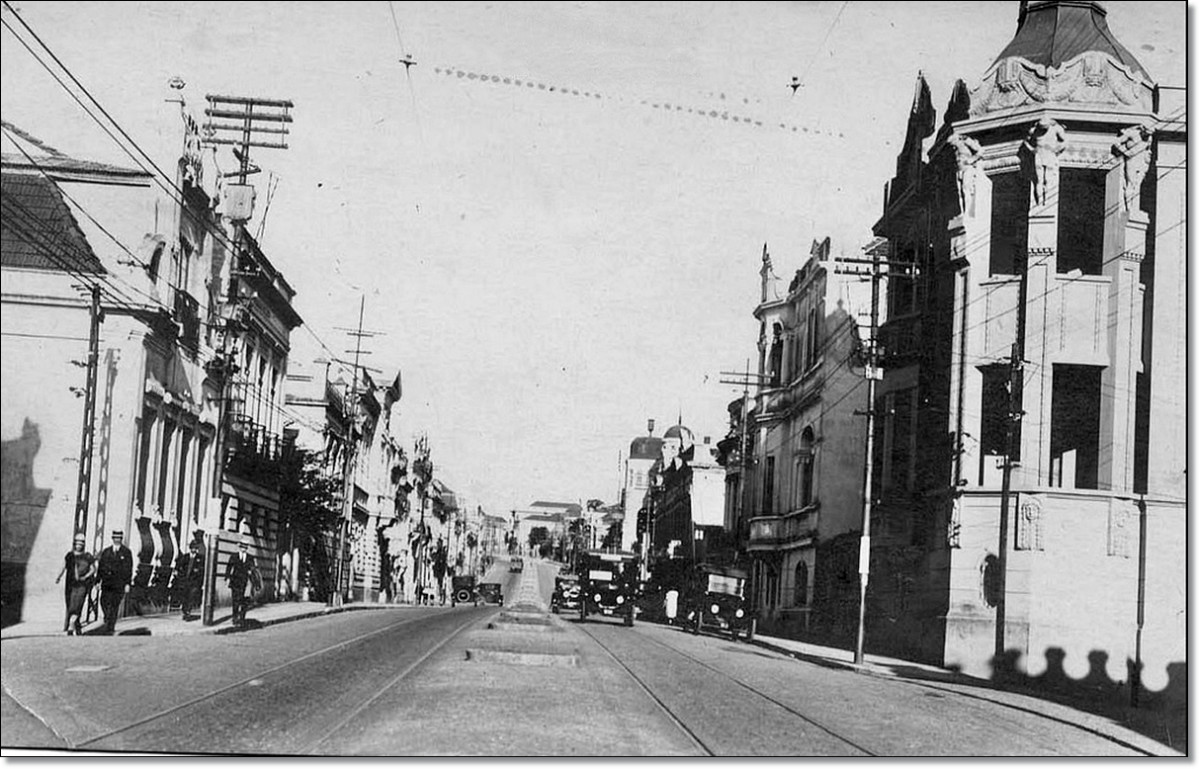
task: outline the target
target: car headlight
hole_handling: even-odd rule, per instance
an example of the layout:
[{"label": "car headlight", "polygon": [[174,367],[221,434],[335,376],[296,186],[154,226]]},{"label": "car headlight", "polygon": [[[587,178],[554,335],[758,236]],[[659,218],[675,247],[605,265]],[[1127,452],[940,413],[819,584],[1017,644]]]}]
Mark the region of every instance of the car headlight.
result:
[{"label": "car headlight", "polygon": [[597,592],[594,596],[594,601],[599,602],[601,599],[601,594]]},{"label": "car headlight", "polygon": [[741,608],[737,609],[735,613],[735,617],[740,619],[744,616],[744,612]]},{"label": "car headlight", "polygon": [[719,605],[714,603],[711,607],[710,609],[711,613],[715,615],[719,613],[720,609]]},{"label": "car headlight", "polygon": [[624,596],[623,596],[618,595],[616,599],[616,603],[619,605],[624,603],[626,601],[625,600]]}]

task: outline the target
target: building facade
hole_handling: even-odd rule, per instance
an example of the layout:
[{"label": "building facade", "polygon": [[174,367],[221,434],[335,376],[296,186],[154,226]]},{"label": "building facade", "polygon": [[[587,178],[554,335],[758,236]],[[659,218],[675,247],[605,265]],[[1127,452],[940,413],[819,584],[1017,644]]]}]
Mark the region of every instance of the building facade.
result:
[{"label": "building facade", "polygon": [[745,547],[754,559],[754,597],[761,628],[792,634],[816,633],[841,639],[852,633],[858,599],[856,560],[862,517],[862,468],[865,463],[867,390],[857,321],[842,277],[835,272],[829,239],[814,243],[810,255],[783,291],[767,252],[763,254],[761,300],[754,313],[760,327],[757,383],[743,430],[749,460],[745,472],[743,509],[747,524]]},{"label": "building facade", "polygon": [[[1166,94],[1108,29],[1102,5],[1094,2],[1022,2],[1017,33],[973,89],[958,81],[939,126],[927,84],[919,77],[905,140],[875,233],[887,240],[890,258],[917,268],[887,281],[887,320],[879,335],[885,373],[879,389],[871,586],[868,596],[868,644],[984,675],[1000,664],[1034,678],[1057,665],[1072,679],[1101,675],[1122,686],[1140,661],[1146,686],[1161,691],[1186,659],[1183,592],[1185,521],[1184,269],[1184,111],[1168,109]],[[1004,608],[1003,659],[994,661],[997,617]],[[1007,466],[1010,494],[1003,494]]]}]

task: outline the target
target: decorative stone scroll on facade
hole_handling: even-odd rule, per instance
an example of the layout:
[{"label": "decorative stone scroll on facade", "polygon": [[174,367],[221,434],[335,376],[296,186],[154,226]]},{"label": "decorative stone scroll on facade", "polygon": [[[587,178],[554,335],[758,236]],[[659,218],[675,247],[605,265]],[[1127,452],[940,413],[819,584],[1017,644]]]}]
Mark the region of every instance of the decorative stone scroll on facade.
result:
[{"label": "decorative stone scroll on facade", "polygon": [[1042,506],[1038,499],[1030,497],[1019,499],[1017,512],[1015,549],[1030,551],[1044,551],[1043,539]]},{"label": "decorative stone scroll on facade", "polygon": [[1114,557],[1131,558],[1131,545],[1137,525],[1134,513],[1130,506],[1122,500],[1113,499],[1109,507],[1108,547],[1107,554]]}]

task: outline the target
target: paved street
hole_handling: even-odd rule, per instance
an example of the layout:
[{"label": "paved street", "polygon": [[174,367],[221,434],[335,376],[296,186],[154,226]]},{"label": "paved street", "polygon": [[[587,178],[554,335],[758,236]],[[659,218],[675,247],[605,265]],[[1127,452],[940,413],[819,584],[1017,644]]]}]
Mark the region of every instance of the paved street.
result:
[{"label": "paved street", "polygon": [[801,661],[761,646],[642,622],[630,629],[611,619],[576,620],[544,612],[556,565],[526,558],[525,572],[511,575],[502,561],[485,578],[505,583],[506,606],[406,607],[339,613],[228,635],[9,638],[3,645],[3,729],[5,745],[94,751],[271,754],[380,755],[1060,755],[1093,756],[1142,755],[1155,744],[1115,726],[1097,731],[1081,713],[1071,720],[1030,698],[986,699],[970,691]]}]

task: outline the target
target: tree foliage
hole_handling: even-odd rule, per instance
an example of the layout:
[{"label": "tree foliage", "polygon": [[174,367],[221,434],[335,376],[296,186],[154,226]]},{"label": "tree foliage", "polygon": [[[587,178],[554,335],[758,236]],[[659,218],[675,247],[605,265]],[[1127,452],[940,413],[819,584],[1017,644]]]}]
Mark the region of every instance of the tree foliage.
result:
[{"label": "tree foliage", "polygon": [[325,550],[327,544],[333,540],[341,520],[340,498],[341,490],[340,478],[331,477],[324,466],[321,454],[292,446],[287,446],[280,459],[280,524],[283,541],[298,550],[302,568],[309,576],[310,585],[316,592],[315,599],[320,600],[330,584],[331,576],[328,572],[334,560]]},{"label": "tree foliage", "polygon": [[549,532],[547,528],[543,526],[536,526],[531,529],[529,535],[529,544],[532,549],[536,550],[541,544],[549,539]]}]

